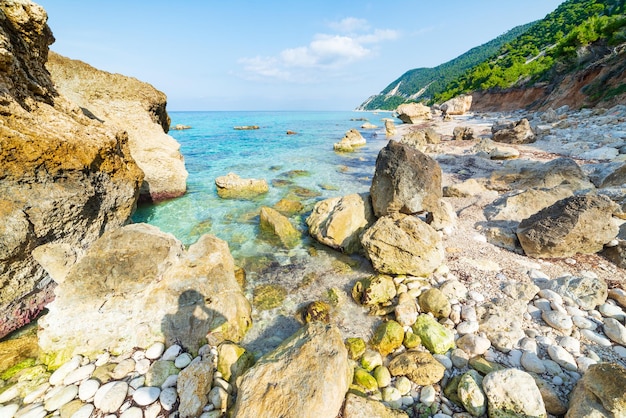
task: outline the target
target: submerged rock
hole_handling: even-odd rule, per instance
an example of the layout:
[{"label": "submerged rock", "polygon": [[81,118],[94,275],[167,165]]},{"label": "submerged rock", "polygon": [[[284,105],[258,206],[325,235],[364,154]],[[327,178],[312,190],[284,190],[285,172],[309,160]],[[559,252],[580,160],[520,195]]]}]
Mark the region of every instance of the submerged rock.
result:
[{"label": "submerged rock", "polygon": [[292,224],[289,219],[276,210],[268,207],[262,207],[260,211],[260,230],[274,240],[278,241],[280,245],[286,248],[293,248],[300,242],[300,234]]},{"label": "submerged rock", "polygon": [[238,394],[233,412],[233,417],[255,417],[259,418],[286,417],[334,417],[339,414],[347,391],[352,379],[352,368],[348,362],[348,356],[339,331],[335,326],[312,322],[303,327],[272,352],[263,357],[250,369],[245,373],[239,385]]},{"label": "submerged rock", "polygon": [[244,179],[234,173],[229,173],[225,176],[217,177],[215,180],[218,195],[222,198],[250,198],[269,192],[269,187],[265,179]]}]

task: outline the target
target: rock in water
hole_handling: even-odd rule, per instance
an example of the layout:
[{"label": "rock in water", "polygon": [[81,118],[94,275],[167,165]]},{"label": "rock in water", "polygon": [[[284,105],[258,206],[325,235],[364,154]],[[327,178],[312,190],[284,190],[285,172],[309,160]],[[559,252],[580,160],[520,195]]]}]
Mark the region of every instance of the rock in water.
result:
[{"label": "rock in water", "polygon": [[411,146],[391,140],[388,145],[379,152],[376,162],[376,167],[370,191],[374,213],[378,217],[397,212],[412,214],[425,211],[438,213],[439,207],[438,203],[443,194],[441,184],[442,174],[440,166],[435,160]]},{"label": "rock in water", "polygon": [[[85,256],[76,264],[64,282],[58,286],[56,300],[48,306],[50,312],[39,321],[39,344],[42,351],[50,354],[46,361],[53,365],[75,354],[93,355],[106,349],[119,352],[131,351],[135,347],[146,348],[159,338],[169,346],[178,340],[190,351],[195,352],[206,337],[214,344],[224,340],[239,341],[251,325],[250,306],[235,278],[233,260],[226,243],[210,235],[204,235],[186,251],[174,237],[146,224],[132,224],[106,234],[92,246]],[[86,328],[85,323],[99,326]]]},{"label": "rock in water", "polygon": [[289,219],[276,210],[269,207],[262,207],[260,211],[260,230],[267,235],[273,240],[278,240],[281,246],[288,248],[292,248],[296,246],[300,240],[300,234],[292,224]]},{"label": "rock in water", "polygon": [[269,192],[269,186],[265,179],[244,179],[234,173],[228,173],[227,175],[218,177],[215,180],[218,195],[222,198],[227,198],[248,199]]},{"label": "rock in water", "polygon": [[340,142],[334,144],[334,150],[341,152],[352,152],[356,150],[356,148],[366,145],[366,141],[357,129],[350,129],[345,135]]},{"label": "rock in water", "polygon": [[345,252],[349,254],[362,251],[360,240],[362,233],[375,221],[370,201],[369,194],[352,194],[342,197],[332,198],[321,201],[316,204],[306,222],[309,227],[309,234],[320,242],[331,247]]},{"label": "rock in water", "polygon": [[167,96],[152,86],[134,78],[102,71],[80,61],[70,59],[51,52],[46,66],[59,92],[65,95],[82,108],[83,112],[93,119],[99,121],[115,130],[122,130],[128,133],[130,153],[145,175],[140,191],[140,200],[152,202],[160,201],[183,195],[186,191],[186,180],[188,176],[178,142],[167,133],[170,127],[170,118],[166,111]]},{"label": "rock in water", "polygon": [[119,227],[127,222],[135,205],[143,174],[131,156],[127,134],[85,116],[79,107],[57,91],[45,66],[48,56],[48,46],[55,40],[47,24],[47,15],[42,7],[29,1],[0,2],[0,41],[4,51],[0,66],[0,88],[3,92],[0,110],[2,121],[0,125],[0,170],[2,177],[0,188],[0,277],[0,338],[34,318],[53,297],[54,284],[43,269],[31,256],[32,250],[43,244],[62,242],[76,248],[86,248],[105,231]]},{"label": "rock in water", "polygon": [[425,276],[431,273],[443,263],[444,253],[440,235],[430,226],[415,216],[397,215],[393,217],[385,216],[381,218],[371,227],[364,234],[361,241],[367,256],[371,261],[376,271],[387,274],[409,274],[419,276]]},{"label": "rock in water", "polygon": [[616,237],[619,231],[619,227],[612,215],[619,207],[607,197],[600,195],[574,196],[561,200],[526,219],[521,222],[517,230],[517,235],[524,251],[529,256],[538,258],[567,257],[580,253],[587,254],[595,253],[602,250],[604,244]]},{"label": "rock in water", "polygon": [[319,322],[311,322],[303,327],[272,352],[263,357],[250,369],[244,374],[239,386],[238,394],[232,416],[236,418],[247,417],[266,418],[283,417],[313,418],[322,417],[335,417],[339,414],[349,385],[352,381],[352,368],[348,361],[348,354],[339,331],[334,325],[326,325]]}]

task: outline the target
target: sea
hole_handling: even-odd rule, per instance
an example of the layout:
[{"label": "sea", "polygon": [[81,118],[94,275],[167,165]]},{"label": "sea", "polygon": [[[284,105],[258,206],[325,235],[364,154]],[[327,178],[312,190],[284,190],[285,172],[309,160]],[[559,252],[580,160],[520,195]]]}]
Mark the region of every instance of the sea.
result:
[{"label": "sea", "polygon": [[[300,327],[298,317],[301,308],[314,300],[328,300],[329,290],[333,288],[340,300],[349,299],[352,287],[357,280],[373,273],[370,262],[358,255],[347,256],[316,242],[309,235],[305,221],[316,202],[328,198],[369,191],[378,153],[387,143],[383,120],[392,116],[387,112],[318,111],[212,111],[208,112],[169,112],[173,125],[188,125],[190,129],[172,130],[168,133],[179,142],[188,172],[187,193],[179,198],[153,205],[139,206],[133,217],[133,222],[145,222],[172,234],[188,247],[204,234],[212,234],[227,242],[236,265],[245,271],[244,293],[252,303],[253,325],[241,343],[258,356],[268,352]],[[259,228],[259,210],[264,206],[271,207],[284,198],[300,201],[304,207],[303,212],[289,218],[292,223],[301,233],[302,239],[298,246],[288,249],[277,246],[261,234]],[[266,179],[270,187],[269,192],[252,200],[222,199],[217,195],[215,179],[232,172],[244,178]],[[369,335],[375,320],[354,303],[338,303],[332,314],[344,337]],[[279,306],[269,309],[259,308],[255,291],[263,285],[279,286],[287,292]],[[357,129],[366,140],[366,145],[351,153],[336,153],[332,147],[351,129]],[[234,127],[257,125],[256,130],[238,130]],[[366,121],[378,127],[373,129],[360,128]]]},{"label": "sea", "polygon": [[[303,232],[303,246],[308,245],[304,220],[315,202],[328,198],[369,191],[378,152],[386,145],[384,119],[392,116],[388,113],[337,111],[209,111],[170,112],[173,127],[178,124],[192,127],[184,130],[172,130],[168,133],[179,142],[189,176],[187,182],[187,193],[181,197],[154,205],[139,206],[133,217],[133,222],[146,222],[172,234],[186,245],[192,244],[203,234],[212,234],[226,241],[236,260],[261,254],[284,254],[284,249],[276,248],[259,238],[258,211],[263,206],[272,206],[282,198],[298,199],[305,207],[305,212],[291,221]],[[271,187],[268,193],[252,200],[222,199],[216,193],[215,179],[232,172],[244,178],[265,179]],[[353,153],[336,153],[332,147],[351,129],[359,130],[368,143]],[[256,130],[238,130],[234,127],[257,125]],[[376,129],[361,129],[365,122],[377,125]]]}]

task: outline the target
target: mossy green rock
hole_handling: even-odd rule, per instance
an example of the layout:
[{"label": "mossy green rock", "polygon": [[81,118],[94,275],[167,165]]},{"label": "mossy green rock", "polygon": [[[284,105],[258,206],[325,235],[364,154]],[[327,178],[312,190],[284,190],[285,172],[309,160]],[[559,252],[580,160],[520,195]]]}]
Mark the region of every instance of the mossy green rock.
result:
[{"label": "mossy green rock", "polygon": [[230,342],[224,342],[218,346],[218,354],[217,369],[222,375],[224,379],[232,383],[248,369],[254,364],[254,359],[253,355],[237,344]]},{"label": "mossy green rock", "polygon": [[303,318],[304,322],[308,323],[314,321],[320,321],[327,324],[330,322],[330,306],[328,303],[321,301],[315,301],[307,305],[303,312]]},{"label": "mossy green rock", "polygon": [[432,288],[423,292],[418,298],[418,302],[422,312],[431,313],[437,318],[448,318],[451,312],[451,305],[447,297],[437,288]]},{"label": "mossy green rock", "polygon": [[461,400],[458,395],[458,386],[461,379],[462,375],[456,375],[451,378],[448,382],[444,389],[444,395],[451,401],[457,405],[461,406],[462,404]]},{"label": "mossy green rock", "polygon": [[376,380],[379,388],[388,387],[391,383],[391,375],[387,367],[381,365],[376,367],[373,372],[373,376]]},{"label": "mossy green rock", "polygon": [[378,389],[378,382],[369,372],[364,369],[360,368],[356,368],[354,374],[354,383],[363,388],[367,391],[374,391]]},{"label": "mossy green rock", "polygon": [[387,275],[377,275],[357,281],[352,290],[353,299],[360,304],[365,305],[388,304],[396,295],[396,287],[392,277]]},{"label": "mossy green rock", "polygon": [[416,351],[408,351],[393,358],[389,364],[389,371],[394,376],[405,376],[418,385],[424,386],[434,384],[438,382],[444,377],[445,367],[428,352]]},{"label": "mossy green rock", "polygon": [[259,310],[267,310],[279,307],[285,299],[287,292],[285,288],[278,285],[267,284],[265,285],[260,285],[255,288],[253,292],[253,305]]},{"label": "mossy green rock", "polygon": [[431,353],[438,354],[444,354],[449,350],[455,348],[454,337],[454,333],[439,323],[436,319],[429,315],[425,314],[420,314],[412,328],[414,333],[420,337],[422,345],[424,345]]},{"label": "mossy green rock", "polygon": [[379,351],[383,357],[391,353],[402,345],[404,338],[404,329],[400,324],[392,320],[383,323],[378,326],[370,342],[371,346]]},{"label": "mossy green rock", "polygon": [[403,345],[408,349],[416,348],[417,347],[421,344],[421,340],[419,336],[418,336],[412,332],[406,332],[404,336]]},{"label": "mossy green rock", "polygon": [[348,351],[348,355],[350,359],[355,360],[361,357],[364,353],[366,349],[366,345],[363,339],[359,337],[354,338],[350,338],[346,339],[345,344]]},{"label": "mossy green rock", "polygon": [[294,248],[300,241],[300,234],[289,220],[289,219],[273,208],[267,207],[262,207],[260,211],[260,229],[265,236],[269,237],[271,241],[278,241],[285,249]]},{"label": "mossy green rock", "polygon": [[151,386],[160,387],[165,381],[169,376],[178,374],[181,371],[177,368],[176,368],[173,361],[157,360],[151,366],[146,374],[145,386]]},{"label": "mossy green rock", "polygon": [[505,367],[497,363],[491,362],[487,360],[483,357],[478,356],[470,359],[469,362],[470,367],[476,370],[482,374],[485,375],[491,372],[505,369]]},{"label": "mossy green rock", "polygon": [[475,370],[471,370],[462,375],[458,383],[457,394],[464,408],[472,415],[478,417],[486,413],[487,407],[487,400],[482,388],[483,377]]}]

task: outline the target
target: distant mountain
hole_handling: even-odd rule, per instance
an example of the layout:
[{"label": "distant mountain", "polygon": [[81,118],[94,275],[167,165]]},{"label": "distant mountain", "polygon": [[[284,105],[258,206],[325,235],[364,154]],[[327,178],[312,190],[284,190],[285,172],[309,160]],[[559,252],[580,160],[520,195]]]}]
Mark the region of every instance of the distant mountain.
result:
[{"label": "distant mountain", "polygon": [[[440,103],[459,94],[474,92],[498,91],[511,88],[521,88],[542,83],[553,86],[568,74],[611,54],[621,56],[626,38],[625,0],[568,0],[541,20],[514,29],[484,45],[473,49],[453,60],[434,68],[410,70],[377,95],[371,97],[357,108],[365,110],[382,109],[390,110],[405,102],[420,101]],[[614,85],[611,95],[621,94],[624,87],[620,81]],[[594,91],[594,98],[601,100],[603,92]],[[616,72],[620,68],[618,58]]]},{"label": "distant mountain", "polygon": [[370,97],[356,109],[358,110],[393,110],[400,104],[412,101],[428,101],[446,88],[448,84],[464,73],[469,69],[491,57],[504,45],[524,33],[536,22],[518,26],[502,35],[480,46],[473,48],[456,58],[452,60],[433,68],[420,68],[409,70],[378,94]]}]

